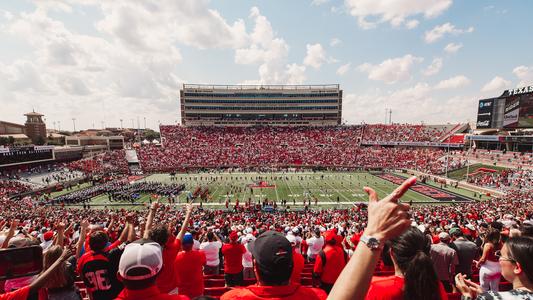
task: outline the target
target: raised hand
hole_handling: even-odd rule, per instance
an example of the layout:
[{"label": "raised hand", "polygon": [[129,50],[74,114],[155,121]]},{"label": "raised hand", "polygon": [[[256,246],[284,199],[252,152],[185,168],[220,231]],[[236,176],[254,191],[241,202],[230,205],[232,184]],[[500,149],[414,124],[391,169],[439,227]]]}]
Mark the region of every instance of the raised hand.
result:
[{"label": "raised hand", "polygon": [[455,276],[455,283],[457,288],[461,293],[463,296],[472,298],[476,298],[477,295],[483,292],[480,286],[477,284],[466,278],[466,276],[460,273]]},{"label": "raised hand", "polygon": [[192,212],[194,208],[194,205],[192,203],[188,203],[187,205],[186,203],[186,210],[187,214],[193,213]]},{"label": "raised hand", "polygon": [[405,231],[411,225],[410,216],[408,211],[411,207],[407,204],[397,202],[405,193],[408,189],[416,183],[416,177],[411,177],[403,182],[403,183],[390,194],[381,200],[379,200],[376,191],[369,187],[365,187],[364,190],[369,196],[368,211],[368,224],[365,230],[365,235],[372,236],[382,241],[384,241],[399,235]]},{"label": "raised hand", "polygon": [[82,229],[87,229],[89,226],[90,225],[87,219],[84,219],[81,223],[80,225]]},{"label": "raised hand", "polygon": [[10,226],[10,229],[16,229],[18,226],[20,222],[20,220],[18,219],[13,219]]}]

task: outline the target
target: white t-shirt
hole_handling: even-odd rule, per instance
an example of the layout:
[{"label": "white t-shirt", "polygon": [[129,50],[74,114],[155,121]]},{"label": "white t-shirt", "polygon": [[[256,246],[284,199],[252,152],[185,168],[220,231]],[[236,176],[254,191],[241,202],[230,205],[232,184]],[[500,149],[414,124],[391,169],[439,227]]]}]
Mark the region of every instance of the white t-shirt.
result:
[{"label": "white t-shirt", "polygon": [[205,252],[206,260],[206,265],[209,266],[218,266],[220,263],[219,255],[219,251],[222,246],[222,243],[218,241],[215,241],[211,242],[205,242],[201,243],[199,247],[201,251]]},{"label": "white t-shirt", "polygon": [[244,243],[244,247],[245,247],[247,251],[246,252],[243,256],[242,260],[242,264],[244,268],[249,268],[253,267],[252,254],[250,251],[250,248],[251,242],[247,242],[249,243]]},{"label": "white t-shirt", "polygon": [[318,238],[314,236],[310,238],[306,240],[306,241],[308,245],[308,249],[307,253],[308,257],[315,258],[317,254],[321,251],[324,245],[324,240],[322,236]]}]

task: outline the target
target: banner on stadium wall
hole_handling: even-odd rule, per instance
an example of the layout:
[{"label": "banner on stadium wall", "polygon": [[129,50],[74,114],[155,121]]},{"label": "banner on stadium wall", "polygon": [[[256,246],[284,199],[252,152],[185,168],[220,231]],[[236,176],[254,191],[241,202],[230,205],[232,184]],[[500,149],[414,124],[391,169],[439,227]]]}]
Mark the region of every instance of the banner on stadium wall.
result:
[{"label": "banner on stadium wall", "polygon": [[37,151],[52,150],[54,149],[54,146],[34,146],[34,150]]},{"label": "banner on stadium wall", "polygon": [[464,138],[467,140],[480,141],[500,141],[502,137],[498,136],[490,135],[468,135]]},{"label": "banner on stadium wall", "polygon": [[[460,202],[467,202],[472,200],[465,197],[442,189],[430,186],[426,184],[421,183],[417,183],[409,189],[436,200],[439,201],[453,202],[451,201]],[[398,185],[400,185],[404,182],[406,178],[396,175],[387,173],[385,174],[375,175],[375,176]]]},{"label": "banner on stadium wall", "polygon": [[361,141],[362,146],[363,145],[369,145],[392,146],[409,146],[426,147],[457,148],[462,148],[465,144],[449,143],[427,142],[397,142],[375,141],[366,141],[365,140]]},{"label": "banner on stadium wall", "polygon": [[8,153],[10,151],[9,148],[4,147],[0,147],[0,153]]}]

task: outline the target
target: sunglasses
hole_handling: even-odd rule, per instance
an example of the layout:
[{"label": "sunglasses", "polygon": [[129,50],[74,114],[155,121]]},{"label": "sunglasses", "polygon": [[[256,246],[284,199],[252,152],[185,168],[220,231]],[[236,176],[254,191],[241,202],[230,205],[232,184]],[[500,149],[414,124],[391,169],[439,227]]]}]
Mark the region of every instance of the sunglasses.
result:
[{"label": "sunglasses", "polygon": [[499,250],[495,252],[495,256],[498,257],[499,262],[500,261],[509,261],[514,263],[515,261],[516,263],[516,260],[510,257],[506,257],[501,255],[501,250]]}]

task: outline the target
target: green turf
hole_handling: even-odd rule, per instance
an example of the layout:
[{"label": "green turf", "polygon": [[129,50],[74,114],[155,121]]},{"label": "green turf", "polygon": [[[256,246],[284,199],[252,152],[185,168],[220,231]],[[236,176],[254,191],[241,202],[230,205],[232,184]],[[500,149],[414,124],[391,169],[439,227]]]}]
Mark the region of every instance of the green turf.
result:
[{"label": "green turf", "polygon": [[[140,180],[170,183],[185,183],[185,192],[180,194],[178,198],[178,203],[186,203],[188,191],[192,192],[198,187],[209,189],[209,199],[202,202],[209,205],[205,207],[224,207],[226,198],[230,198],[232,205],[237,198],[242,204],[250,198],[254,202],[268,200],[276,200],[280,206],[280,200],[285,199],[291,207],[302,207],[304,199],[312,199],[312,208],[314,204],[314,198],[318,198],[318,205],[323,208],[334,207],[342,208],[351,207],[354,202],[367,202],[367,195],[363,190],[363,186],[369,186],[375,189],[381,199],[395,189],[397,185],[366,172],[353,173],[343,172],[309,172],[305,173],[202,173],[194,174],[176,174],[177,180],[172,182],[169,174],[154,174]],[[413,191],[409,191],[403,196],[402,201],[425,202],[439,203],[438,201]],[[260,180],[266,181],[271,185],[275,185],[275,188],[256,188],[250,189],[249,185]],[[105,205],[109,203],[106,195],[101,195],[91,199],[91,204]],[[449,190],[468,197],[473,197],[473,192],[448,187]],[[144,194],[135,203],[146,203],[150,201],[150,195]],[[134,207],[141,210],[144,206],[132,206],[125,201],[120,207]],[[161,198],[160,202],[167,203],[167,198]]]},{"label": "green turf", "polygon": [[506,169],[508,168],[496,166],[483,164],[474,164],[469,166],[469,168],[465,167],[452,171],[448,173],[448,177],[455,180],[462,180],[466,179],[466,174],[468,169],[469,174],[476,172],[479,168],[483,168],[492,169],[497,171],[501,171]]}]

